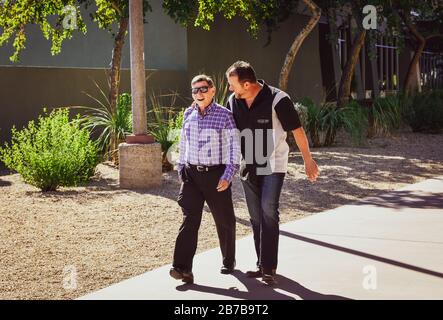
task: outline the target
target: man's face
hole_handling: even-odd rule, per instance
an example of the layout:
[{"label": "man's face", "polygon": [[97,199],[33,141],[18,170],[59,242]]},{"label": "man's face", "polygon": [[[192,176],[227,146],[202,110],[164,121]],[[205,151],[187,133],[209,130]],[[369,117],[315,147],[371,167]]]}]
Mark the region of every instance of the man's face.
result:
[{"label": "man's face", "polygon": [[237,99],[241,99],[245,98],[248,92],[249,84],[249,82],[241,83],[239,82],[238,77],[239,76],[230,76],[229,78],[228,76],[229,90],[233,92],[234,92],[236,100]]},{"label": "man's face", "polygon": [[205,107],[209,105],[212,101],[213,98],[215,94],[215,88],[214,86],[210,87],[208,83],[205,81],[201,81],[194,83],[192,86],[192,96],[194,100],[195,103],[200,107]]}]

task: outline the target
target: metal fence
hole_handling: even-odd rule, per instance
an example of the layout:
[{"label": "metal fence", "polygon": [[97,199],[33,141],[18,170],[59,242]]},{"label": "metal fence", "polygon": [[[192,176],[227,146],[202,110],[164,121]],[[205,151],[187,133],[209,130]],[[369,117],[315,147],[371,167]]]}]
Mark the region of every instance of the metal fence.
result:
[{"label": "metal fence", "polygon": [[422,89],[443,89],[443,54],[435,52],[424,51],[420,59],[420,78]]}]

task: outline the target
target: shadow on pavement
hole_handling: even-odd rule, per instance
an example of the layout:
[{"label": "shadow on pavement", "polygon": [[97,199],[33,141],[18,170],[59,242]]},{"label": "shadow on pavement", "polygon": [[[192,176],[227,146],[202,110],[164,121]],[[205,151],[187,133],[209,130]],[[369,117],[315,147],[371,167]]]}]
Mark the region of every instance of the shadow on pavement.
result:
[{"label": "shadow on pavement", "polygon": [[425,194],[427,193],[419,193],[416,191],[403,191],[391,192],[387,194],[374,197],[367,198],[353,204],[354,205],[370,205],[388,208],[397,209],[406,208],[429,209],[443,209],[443,193]]},{"label": "shadow on pavement", "polygon": [[346,297],[324,294],[313,291],[303,286],[297,282],[282,275],[276,275],[277,284],[273,286],[266,285],[258,279],[252,278],[248,278],[244,272],[237,270],[231,275],[235,277],[246,287],[246,291],[241,291],[235,287],[227,289],[196,284],[188,285],[181,285],[176,288],[179,291],[186,291],[190,290],[207,293],[219,295],[232,298],[248,300],[296,300],[296,298],[282,292],[283,291],[299,297],[305,300],[352,300]]},{"label": "shadow on pavement", "polygon": [[441,278],[443,278],[443,273],[423,268],[405,263],[387,258],[381,257],[367,253],[352,249],[336,245],[318,240],[309,238],[291,233],[286,231],[280,231],[280,234],[294,239],[306,242],[317,245],[351,254],[374,260],[414,271]]}]

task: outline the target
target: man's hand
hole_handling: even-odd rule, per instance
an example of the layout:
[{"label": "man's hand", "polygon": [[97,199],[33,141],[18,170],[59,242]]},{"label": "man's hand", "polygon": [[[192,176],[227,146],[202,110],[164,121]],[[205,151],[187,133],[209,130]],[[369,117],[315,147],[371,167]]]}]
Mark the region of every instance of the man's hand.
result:
[{"label": "man's hand", "polygon": [[218,185],[217,187],[217,191],[220,192],[224,191],[228,188],[230,183],[226,180],[220,180]]},{"label": "man's hand", "polygon": [[311,182],[315,182],[319,175],[319,170],[318,166],[315,161],[311,158],[305,162],[305,171],[308,178]]},{"label": "man's hand", "polygon": [[292,131],[297,145],[301,153],[305,163],[305,172],[308,178],[311,182],[315,182],[319,175],[319,169],[316,163],[313,159],[309,149],[309,144],[303,127],[300,127]]}]

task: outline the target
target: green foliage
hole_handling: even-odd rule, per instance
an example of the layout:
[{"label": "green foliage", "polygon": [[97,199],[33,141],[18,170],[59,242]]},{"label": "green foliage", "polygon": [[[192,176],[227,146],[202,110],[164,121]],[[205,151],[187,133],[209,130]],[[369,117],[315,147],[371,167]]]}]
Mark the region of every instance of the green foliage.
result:
[{"label": "green foliage", "polygon": [[19,53],[24,49],[27,38],[26,32],[28,25],[34,24],[39,26],[42,32],[44,37],[52,42],[51,51],[52,55],[60,53],[62,42],[66,39],[71,38],[74,30],[63,28],[63,20],[68,17],[69,12],[64,10],[65,6],[70,5],[76,8],[77,27],[80,32],[86,33],[86,28],[75,0],[47,0],[43,1],[23,0],[5,0],[0,3],[0,29],[2,33],[0,37],[0,46],[8,42],[12,37],[13,41],[14,53],[9,59],[14,62],[19,61]]},{"label": "green foliage", "polygon": [[216,103],[223,105],[225,105],[229,96],[229,89],[228,91],[229,86],[226,78],[224,74],[216,74],[218,75],[212,77],[215,83],[216,91],[214,99]]},{"label": "green foliage", "polygon": [[[87,29],[80,12],[80,5],[84,5],[86,9],[93,5],[95,6],[94,11],[91,15],[91,19],[96,22],[100,28],[107,29],[110,33],[114,34],[114,23],[119,21],[123,18],[129,17],[129,2],[126,0],[43,0],[39,1],[31,0],[2,0],[0,3],[0,29],[2,33],[0,37],[0,46],[8,42],[13,38],[14,53],[9,59],[14,62],[18,62],[21,50],[25,49],[27,37],[26,31],[29,25],[38,25],[40,28],[44,37],[52,42],[51,53],[55,55],[61,52],[62,42],[66,39],[71,39],[74,32],[74,30],[67,28],[63,28],[63,19],[70,17],[70,11],[63,10],[67,5],[72,6],[76,9],[75,13],[78,31],[86,35]],[[147,13],[152,10],[148,0],[143,0],[143,14],[145,18]]]},{"label": "green foliage", "polygon": [[337,131],[342,125],[341,119],[342,121],[341,112],[340,114],[341,109],[333,104],[327,103],[322,105],[320,113],[321,117],[321,125],[320,129],[324,134],[324,146],[330,146],[334,143]]},{"label": "green foliage", "polygon": [[299,103],[304,107],[299,107],[301,108],[305,107],[306,111],[306,115],[305,119],[302,123],[306,132],[308,133],[314,147],[318,147],[322,145],[321,144],[319,136],[320,124],[321,120],[320,113],[320,109],[317,107],[312,99],[308,97],[304,97]]},{"label": "green foliage", "polygon": [[319,106],[315,104],[311,98],[305,97],[300,102],[304,107],[305,118],[302,122],[305,130],[309,135],[313,147],[330,146],[334,143],[337,132],[340,128],[345,129],[350,135],[354,143],[358,145],[363,143],[365,138],[366,129],[368,125],[368,121],[366,113],[358,103],[354,101],[349,102],[346,106],[340,108],[331,103],[324,103]]},{"label": "green foliage", "polygon": [[368,114],[363,108],[357,101],[353,100],[348,103],[344,108],[340,109],[341,125],[346,131],[350,136],[355,146],[356,145],[361,145],[365,142],[366,134],[368,127]]},{"label": "green foliage", "polygon": [[333,142],[337,130],[339,126],[339,119],[336,109],[333,105],[327,103],[320,106],[317,106],[311,98],[305,97],[299,102],[307,108],[306,119],[304,122],[305,130],[310,136],[313,147],[327,146]]},{"label": "green foliage", "polygon": [[[308,110],[307,106],[306,106],[301,103],[297,102],[293,104],[295,108],[299,117],[301,123],[304,129],[305,127],[305,130],[308,126],[307,122],[308,118]],[[306,98],[304,99],[308,99],[310,98]]]},{"label": "green foliage", "polygon": [[378,98],[374,101],[372,106],[369,111],[369,115],[372,121],[371,122],[372,127],[371,130],[374,135],[382,136],[386,136],[399,129],[401,125],[403,113],[401,100],[400,96],[396,95],[391,96],[383,97]]},{"label": "green foliage", "polygon": [[269,33],[278,28],[278,24],[287,19],[296,8],[298,1],[290,0],[259,0],[255,1],[239,0],[164,0],[163,6],[167,14],[171,16],[175,21],[187,26],[192,25],[196,27],[200,27],[206,30],[210,30],[210,24],[214,22],[216,16],[221,15],[229,20],[236,16],[244,17],[248,24],[248,31],[253,37],[257,37],[260,25],[265,24]]},{"label": "green foliage", "polygon": [[[149,98],[150,100],[150,105],[148,113],[148,133],[152,135],[161,146],[162,152],[167,152],[172,145],[178,141],[179,137],[179,133],[177,134],[182,125],[183,119],[183,113],[175,111],[174,105],[177,94],[157,95],[151,94]],[[166,98],[171,98],[172,101],[169,106],[164,106],[163,102]]]},{"label": "green foliage", "polygon": [[411,98],[406,113],[406,119],[414,132],[435,133],[441,132],[443,128],[443,91],[436,91],[432,92],[427,92],[422,94],[418,94]]},{"label": "green foliage", "polygon": [[48,115],[44,108],[44,115],[38,117],[38,124],[30,121],[27,128],[23,128],[20,132],[13,126],[12,133],[12,140],[10,146],[6,143],[4,148],[0,148],[0,158],[8,168],[16,171],[23,177],[24,181],[39,188],[43,191],[54,191],[60,186],[74,186],[80,183],[88,181],[95,172],[95,168],[99,161],[96,144],[91,141],[88,131],[81,128],[77,122],[69,120],[69,111],[65,109],[54,110]]},{"label": "green foliage", "polygon": [[184,109],[181,109],[177,114],[175,118],[175,122],[174,127],[176,130],[177,128],[178,134],[174,139],[175,142],[178,142],[180,137],[180,130],[183,126],[184,114]]},{"label": "green foliage", "polygon": [[88,129],[91,133],[98,136],[97,140],[99,148],[106,158],[112,158],[116,159],[115,157],[119,143],[125,141],[126,135],[132,133],[132,114],[131,95],[127,93],[120,94],[118,100],[116,111],[115,113],[111,112],[108,99],[106,95],[96,82],[94,82],[104,99],[97,98],[87,93],[85,94],[98,104],[94,107],[82,106],[76,106],[70,108],[79,109],[87,112],[80,118],[78,120],[84,128]]},{"label": "green foliage", "polygon": [[[173,147],[177,145],[180,137],[180,130],[183,124],[183,118],[184,110],[177,112],[174,106],[177,95],[175,92],[174,94],[158,95],[150,94],[150,105],[148,113],[148,133],[152,135],[161,146],[163,156],[162,157],[162,165],[163,171],[169,171],[173,169],[173,167],[168,158],[168,154],[172,151]],[[169,106],[165,106],[164,101],[169,98],[171,99]]]},{"label": "green foliage", "polygon": [[[79,0],[79,3],[84,4],[85,8],[89,8],[94,3],[97,9],[91,14],[91,19],[97,23],[101,29],[107,29],[109,33],[113,33],[113,23],[118,22],[123,18],[129,18],[129,1],[127,0]],[[146,14],[152,10],[148,0],[143,0],[143,11],[144,21],[146,24]]]}]

